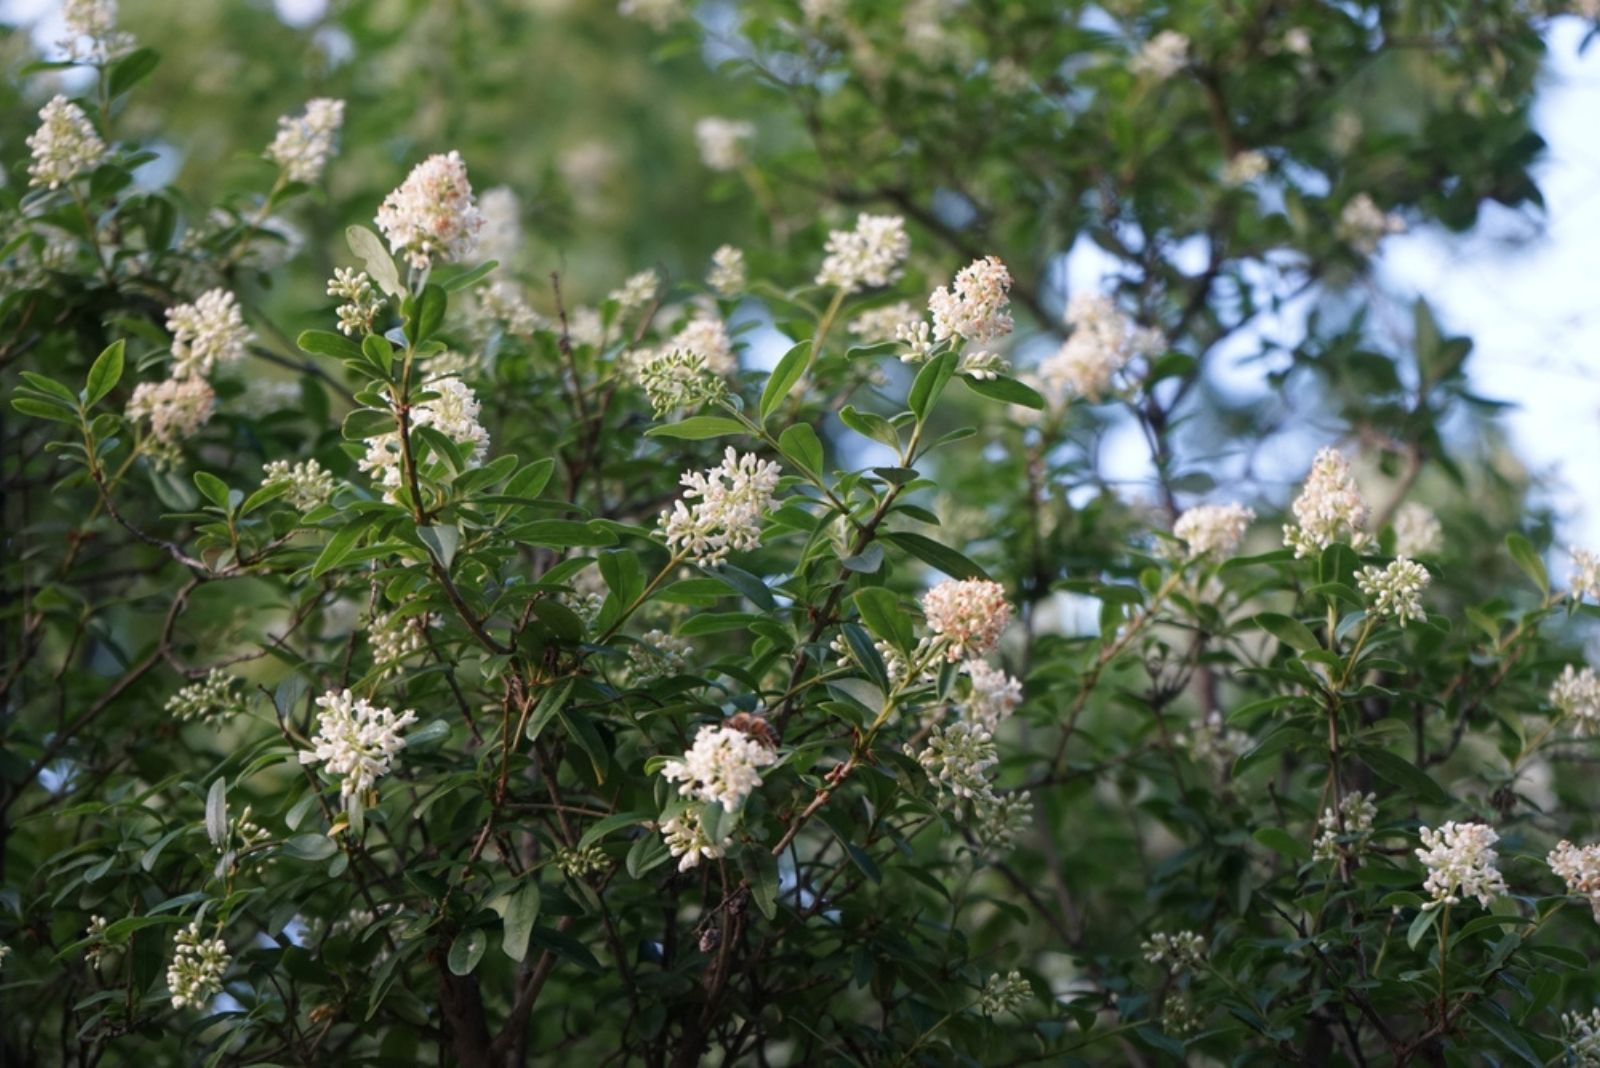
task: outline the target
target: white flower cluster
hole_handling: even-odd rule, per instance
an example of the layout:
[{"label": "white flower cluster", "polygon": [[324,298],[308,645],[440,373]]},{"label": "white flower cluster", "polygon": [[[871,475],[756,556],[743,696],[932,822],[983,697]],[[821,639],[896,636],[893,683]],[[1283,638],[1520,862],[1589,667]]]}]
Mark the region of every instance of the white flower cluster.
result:
[{"label": "white flower cluster", "polygon": [[[111,948],[106,939],[106,932],[109,922],[105,916],[92,913],[84,937],[93,941],[84,948],[85,961],[92,967],[98,967]],[[0,950],[0,959],[4,958],[4,952]]]},{"label": "white flower cluster", "polygon": [[349,268],[336,268],[333,278],[329,280],[326,289],[327,294],[345,302],[336,309],[339,330],[347,336],[374,332],[376,320],[384,302],[377,294],[368,273]]},{"label": "white flower cluster", "polygon": [[660,351],[679,351],[692,353],[702,358],[708,369],[716,375],[727,376],[737,371],[738,365],[725,323],[717,314],[699,313],[692,318],[663,345]]},{"label": "white flower cluster", "polygon": [[1313,854],[1315,861],[1336,861],[1344,851],[1359,853],[1369,838],[1377,814],[1376,795],[1356,792],[1345,796],[1340,803],[1339,809],[1325,808],[1319,820],[1320,833],[1314,844]]},{"label": "white flower cluster", "polygon": [[1146,961],[1152,964],[1166,966],[1171,974],[1176,975],[1187,969],[1199,968],[1205,963],[1208,947],[1206,937],[1191,930],[1183,930],[1175,933],[1157,932],[1141,946]]},{"label": "white flower cluster", "polygon": [[1229,727],[1220,712],[1211,711],[1198,718],[1190,730],[1175,736],[1174,742],[1188,750],[1190,757],[1198,764],[1209,764],[1219,775],[1231,768],[1240,756],[1250,748],[1251,741],[1247,733]]},{"label": "white flower cluster", "polygon": [[548,324],[544,317],[532,307],[516,287],[503,279],[494,279],[487,285],[476,288],[469,295],[465,308],[470,323],[480,337],[487,338],[497,329],[506,336],[528,340],[539,330],[547,328]]},{"label": "white flower cluster", "polygon": [[1419,832],[1424,848],[1415,849],[1416,856],[1430,871],[1423,887],[1433,898],[1422,908],[1427,909],[1455,904],[1467,897],[1475,897],[1486,909],[1497,896],[1509,892],[1497,867],[1498,855],[1493,847],[1500,838],[1493,829],[1481,823],[1449,821],[1436,830],[1423,825]]},{"label": "white flower cluster", "polygon": [[1568,1050],[1572,1057],[1575,1068],[1600,1068],[1600,1008],[1595,1008],[1587,1016],[1573,1012],[1563,1014],[1562,1018]]},{"label": "white flower cluster", "polygon": [[1184,35],[1174,30],[1163,30],[1146,42],[1130,62],[1129,69],[1136,75],[1159,81],[1167,80],[1181,71],[1188,62],[1189,39]]},{"label": "white flower cluster", "polygon": [[397,716],[389,707],[377,708],[364,698],[356,698],[347,690],[331,691],[315,701],[321,709],[313,750],[299,754],[301,764],[322,764],[329,773],[341,776],[341,795],[348,800],[366,794],[379,778],[390,771],[395,755],[404,748],[403,729],[416,721],[415,712],[408,710]]},{"label": "white flower cluster", "polygon": [[679,481],[687,488],[670,510],[661,512],[660,522],[667,545],[675,552],[683,553],[705,567],[723,563],[730,551],[744,551],[757,548],[764,518],[771,509],[780,474],[779,465],[750,454],[740,454],[728,446],[721,464],[705,472],[685,472]]},{"label": "white flower cluster", "polygon": [[395,255],[403,256],[414,270],[427,270],[434,261],[461,261],[472,254],[484,219],[475,203],[465,164],[457,152],[432,155],[415,167],[401,185],[384,198],[375,220]]},{"label": "white flower cluster", "polygon": [[233,293],[220,288],[214,288],[202,294],[194,302],[175,305],[166,311],[166,326],[172,334],[173,377],[181,379],[208,376],[217,365],[238,361],[245,356],[254,336],[244,322],[242,312]]},{"label": "white flower cluster", "polygon": [[1563,840],[1547,855],[1547,862],[1553,873],[1564,880],[1569,894],[1586,898],[1592,909],[1595,919],[1600,923],[1600,845],[1575,846],[1569,841]]},{"label": "white flower cluster", "polygon": [[660,418],[675,410],[689,410],[713,403],[727,396],[727,383],[708,367],[705,357],[696,352],[678,349],[645,352],[634,366],[634,376],[649,398],[655,416]]},{"label": "white flower cluster", "polygon": [[1577,734],[1585,736],[1600,735],[1600,681],[1592,667],[1585,666],[1580,670],[1568,663],[1547,694],[1549,703],[1557,709],[1561,716],[1574,719],[1574,729]]},{"label": "white flower cluster", "polygon": [[1054,403],[1062,404],[1074,397],[1082,397],[1098,404],[1110,391],[1117,374],[1138,356],[1153,356],[1167,346],[1166,336],[1158,329],[1137,327],[1107,296],[1100,294],[1080,294],[1070,299],[1064,322],[1071,332],[1059,350],[1040,365],[1037,374]]},{"label": "white flower cluster", "polygon": [[[454,376],[431,375],[422,382],[422,392],[438,395],[413,405],[410,414],[411,427],[431,427],[458,445],[469,448],[469,464],[480,465],[488,453],[489,434],[479,421],[480,403],[471,389]],[[386,488],[386,498],[392,501],[404,478],[401,442],[398,430],[365,439],[367,453],[358,465],[360,470],[372,473],[377,481]]]},{"label": "white flower cluster", "polygon": [[303,115],[279,117],[277,134],[265,152],[266,157],[279,166],[291,182],[316,183],[335,150],[337,136],[343,123],[345,103],[341,100],[328,98],[313,98],[306,103]]},{"label": "white flower cluster", "polygon": [[1285,545],[1294,549],[1297,558],[1313,555],[1335,542],[1343,542],[1357,549],[1365,547],[1372,539],[1367,530],[1369,510],[1354,480],[1349,463],[1337,449],[1325,446],[1317,453],[1303,490],[1291,506],[1296,524],[1284,526]]},{"label": "white flower cluster", "polygon": [[724,244],[713,253],[712,266],[706,277],[707,285],[721,296],[731,298],[743,292],[747,284],[747,271],[743,252],[735,246]]},{"label": "white flower cluster", "polygon": [[[926,324],[921,322],[921,312],[908,301],[900,301],[891,304],[863,311],[852,320],[847,331],[865,344],[872,344],[896,340],[904,332],[917,330],[919,324],[925,332],[928,328]],[[911,356],[902,356],[902,360],[910,360]]]},{"label": "white flower cluster", "polygon": [[332,474],[324,469],[316,459],[312,458],[292,465],[288,460],[273,460],[264,466],[262,486],[285,481],[289,487],[284,494],[284,499],[299,512],[307,512],[328,502],[336,488],[336,482]]},{"label": "white flower cluster", "polygon": [[0,966],[3,966],[5,959],[9,956],[12,951],[10,946],[3,942],[0,942]]},{"label": "white flower cluster", "polygon": [[242,710],[243,704],[234,689],[239,679],[218,669],[212,669],[202,680],[183,687],[166,702],[163,710],[181,722],[198,720],[213,724]]},{"label": "white flower cluster", "polygon": [[228,838],[217,844],[217,850],[222,856],[221,864],[231,870],[239,868],[242,859],[252,868],[261,869],[271,866],[275,859],[265,847],[272,841],[273,834],[253,821],[253,807],[247,804],[242,812],[232,821]]},{"label": "white flower cluster", "polygon": [[629,651],[628,657],[631,678],[637,685],[683,673],[694,648],[690,640],[659,629],[650,629]]},{"label": "white flower cluster", "polygon": [[953,807],[962,799],[993,802],[998,800],[988,777],[989,769],[998,763],[998,754],[990,732],[977,722],[959,721],[949,725],[932,726],[926,746],[914,756],[944,800],[949,800]]},{"label": "white flower cluster", "polygon": [[980,1012],[987,1016],[993,1016],[1008,1012],[1014,1012],[1023,1007],[1032,996],[1032,988],[1024,979],[1019,971],[1013,970],[1004,976],[997,973],[989,978],[980,994],[978,1005]]},{"label": "white flower cluster", "polygon": [[197,920],[178,933],[175,940],[176,952],[166,975],[173,1009],[181,1009],[187,1006],[201,1006],[222,990],[222,979],[231,962],[223,939],[203,937]]},{"label": "white flower cluster", "polygon": [[659,290],[659,278],[653,269],[648,269],[630,276],[620,288],[611,291],[608,295],[608,300],[618,302],[620,314],[626,314],[631,311],[643,307],[654,300]]},{"label": "white flower cluster", "polygon": [[427,647],[424,629],[427,617],[404,613],[398,610],[385,613],[374,613],[369,622],[368,635],[374,666],[380,670],[381,677],[388,678],[399,674],[405,660],[422,652]]},{"label": "white flower cluster", "polygon": [[695,135],[701,158],[705,166],[714,171],[725,172],[735,171],[748,162],[747,143],[755,136],[756,128],[751,122],[707,115],[696,123]]},{"label": "white flower cluster", "polygon": [[1221,173],[1222,184],[1232,187],[1244,186],[1265,174],[1269,166],[1269,160],[1265,154],[1255,149],[1247,149],[1234,154],[1226,161]]},{"label": "white flower cluster", "polygon": [[1443,533],[1442,526],[1436,515],[1426,506],[1416,502],[1406,502],[1397,510],[1393,522],[1396,555],[1413,558],[1436,554],[1443,547]]},{"label": "white flower cluster", "polygon": [[504,186],[497,186],[484,191],[479,201],[479,208],[483,221],[478,238],[477,255],[483,261],[493,261],[502,267],[514,265],[520,254],[523,243],[520,202],[514,190]]},{"label": "white flower cluster", "polygon": [[1009,851],[1017,839],[1032,823],[1033,804],[1031,795],[1026,790],[975,800],[973,807],[972,836],[984,855],[993,855]]},{"label": "white flower cluster", "polygon": [[701,727],[691,748],[679,759],[671,760],[662,767],[661,773],[668,781],[680,783],[679,791],[682,796],[720,804],[724,812],[733,813],[741,810],[749,794],[761,785],[762,779],[758,769],[772,765],[777,759],[777,752],[753,734],[722,725],[706,725]]},{"label": "white flower cluster", "polygon": [[1584,549],[1573,549],[1571,553],[1572,569],[1570,596],[1575,602],[1587,598],[1593,600],[1600,600],[1600,554]]},{"label": "white flower cluster", "polygon": [[988,256],[974,261],[957,273],[950,287],[941,286],[931,295],[928,304],[933,323],[933,337],[941,342],[954,337],[974,342],[983,343],[1011,333],[1014,323],[1009,311],[1009,295],[1012,279],[1004,263],[996,256]]},{"label": "white flower cluster", "polygon": [[117,30],[118,6],[117,0],[67,0],[62,9],[62,17],[67,33],[57,43],[64,51],[67,59],[75,62],[105,64],[133,50],[136,42],[131,34]]},{"label": "white flower cluster", "polygon": [[1255,516],[1253,510],[1237,503],[1215,505],[1202,505],[1186,510],[1174,524],[1173,534],[1187,545],[1189,560],[1206,556],[1225,558],[1235,555]]},{"label": "white flower cluster", "polygon": [[972,579],[962,580],[946,579],[923,595],[921,603],[929,628],[944,641],[946,659],[952,662],[981,657],[996,645],[1010,618],[1011,609],[1002,586],[992,581]]},{"label": "white flower cluster", "polygon": [[177,446],[195,435],[209,420],[215,407],[215,393],[205,378],[171,378],[158,383],[141,383],[136,386],[125,409],[126,418],[134,421],[148,420],[151,430],[151,437],[157,445],[156,458],[160,463],[169,460],[176,454]]},{"label": "white flower cluster", "polygon": [[671,856],[681,858],[678,867],[679,872],[687,871],[698,865],[702,858],[713,859],[722,857],[733,843],[732,834],[721,835],[715,843],[706,835],[697,810],[689,807],[663,823],[660,827]]},{"label": "white flower cluster", "polygon": [[664,31],[676,21],[685,17],[687,13],[682,0],[620,0],[617,10],[621,15],[641,21],[658,31]]},{"label": "white flower cluster", "polygon": [[1355,251],[1364,256],[1369,256],[1376,252],[1383,238],[1392,234],[1404,233],[1407,227],[1403,218],[1396,214],[1383,212],[1369,195],[1363,192],[1351,198],[1342,208],[1337,229],[1339,237],[1350,245]]},{"label": "white flower cluster", "polygon": [[848,294],[891,284],[900,278],[903,264],[909,254],[910,244],[903,217],[860,213],[853,230],[836,230],[830,232],[825,248],[825,257],[816,277],[817,284],[837,288]]},{"label": "white flower cluster", "polygon": [[107,147],[82,109],[63,95],[57,94],[39,111],[40,127],[25,140],[33,156],[29,167],[30,185],[55,189],[98,165],[107,154]]},{"label": "white flower cluster", "polygon": [[970,683],[970,694],[964,706],[964,718],[991,732],[1020,705],[1022,698],[1022,684],[1003,670],[993,667],[981,660],[970,660],[962,664],[962,671],[968,676]]},{"label": "white flower cluster", "polygon": [[1421,594],[1432,578],[1423,566],[1405,557],[1398,557],[1381,569],[1372,565],[1364,566],[1357,575],[1357,583],[1362,593],[1369,598],[1369,610],[1375,615],[1393,617],[1402,628],[1411,620],[1422,621],[1427,618],[1421,604]]}]

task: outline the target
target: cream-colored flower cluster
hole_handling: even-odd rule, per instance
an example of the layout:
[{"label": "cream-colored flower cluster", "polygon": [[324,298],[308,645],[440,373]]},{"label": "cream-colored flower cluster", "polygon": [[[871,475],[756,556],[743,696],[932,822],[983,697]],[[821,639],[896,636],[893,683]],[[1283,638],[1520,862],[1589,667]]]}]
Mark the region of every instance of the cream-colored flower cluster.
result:
[{"label": "cream-colored flower cluster", "polygon": [[667,546],[707,567],[723,562],[730,551],[746,551],[758,547],[762,524],[771,509],[780,474],[779,465],[750,454],[740,454],[728,446],[722,464],[705,472],[685,472],[680,482],[687,489],[670,510],[661,512],[660,523]]},{"label": "cream-colored flower cluster", "polygon": [[107,147],[82,108],[59,93],[39,111],[40,127],[25,140],[33,156],[29,168],[30,184],[54,190],[97,166],[107,155]]},{"label": "cream-colored flower cluster", "polygon": [[1189,560],[1207,556],[1218,559],[1225,559],[1235,554],[1255,517],[1253,510],[1237,503],[1198,506],[1185,511],[1174,524],[1173,534],[1187,546]]},{"label": "cream-colored flower cluster", "polygon": [[1348,461],[1336,449],[1325,447],[1317,453],[1305,486],[1291,507],[1296,523],[1284,525],[1285,545],[1293,549],[1297,558],[1315,555],[1336,541],[1358,549],[1366,547],[1372,539],[1368,531],[1369,509],[1356,484]]},{"label": "cream-colored flower cluster", "polygon": [[331,691],[315,700],[320,709],[317,734],[313,737],[313,750],[299,753],[301,764],[321,764],[330,773],[341,777],[341,794],[348,802],[367,793],[381,777],[390,771],[396,755],[405,745],[402,731],[417,720],[415,713],[409,710],[396,715],[391,708],[375,706],[365,698],[357,698],[348,689],[341,691]]},{"label": "cream-colored flower cluster", "polygon": [[292,464],[286,460],[269,461],[263,468],[262,486],[283,482],[288,486],[282,497],[298,511],[308,512],[328,502],[336,490],[337,484],[332,474],[323,468],[315,458]]},{"label": "cream-colored flower cluster", "polygon": [[1363,567],[1357,575],[1357,584],[1363,594],[1369,598],[1369,611],[1379,617],[1391,617],[1403,627],[1409,622],[1426,620],[1426,614],[1421,605],[1421,593],[1430,583],[1430,575],[1422,565],[1401,556],[1382,568],[1371,565]]},{"label": "cream-colored flower cluster", "polygon": [[473,254],[484,218],[476,205],[465,165],[456,151],[434,155],[416,166],[400,186],[383,199],[375,220],[395,255],[404,257],[413,270],[425,271],[435,262],[459,262]]},{"label": "cream-colored flower cluster", "polygon": [[1569,663],[1553,684],[1548,694],[1548,701],[1562,716],[1572,719],[1574,732],[1581,736],[1600,735],[1600,680],[1593,668],[1586,666],[1579,670]]},{"label": "cream-colored flower cluster", "polygon": [[1428,909],[1456,904],[1465,898],[1476,898],[1485,909],[1499,896],[1509,892],[1498,868],[1498,855],[1494,847],[1500,838],[1493,829],[1481,823],[1449,821],[1437,829],[1422,827],[1419,833],[1424,846],[1415,850],[1416,855],[1429,871],[1423,887],[1432,899],[1422,907]]},{"label": "cream-colored flower cluster", "polygon": [[750,793],[762,784],[760,770],[777,762],[777,751],[768,745],[765,737],[723,725],[705,725],[700,728],[693,744],[681,757],[670,761],[662,767],[661,773],[667,781],[679,783],[679,793],[688,798],[720,804],[725,812],[732,813],[740,811]]},{"label": "cream-colored flower cluster", "polygon": [[951,662],[981,657],[996,645],[1010,618],[1011,609],[1001,585],[992,581],[975,579],[957,580],[950,579],[941,582],[923,595],[922,606],[929,628],[943,640],[944,657]]},{"label": "cream-colored flower cluster", "polygon": [[1320,861],[1337,860],[1344,853],[1359,853],[1368,842],[1377,813],[1376,794],[1355,792],[1345,795],[1337,809],[1325,808],[1319,820],[1320,833],[1314,845],[1313,858]]},{"label": "cream-colored flower cluster", "polygon": [[1167,347],[1167,339],[1159,329],[1136,326],[1107,296],[1100,294],[1079,294],[1070,300],[1064,320],[1070,334],[1057,352],[1041,363],[1037,373],[1046,395],[1057,407],[1078,396],[1098,404],[1112,391],[1117,375],[1136,358],[1152,356]]},{"label": "cream-colored flower cluster", "polygon": [[175,940],[175,955],[166,975],[173,1008],[180,1009],[190,1006],[199,1007],[222,991],[222,980],[231,962],[222,938],[206,938],[202,933],[197,920],[178,933]]},{"label": "cream-colored flower cluster", "polygon": [[1584,897],[1590,905],[1596,921],[1600,923],[1600,845],[1575,846],[1569,841],[1563,840],[1547,855],[1547,862],[1553,873],[1564,880],[1569,894]]},{"label": "cream-colored flower cluster", "polygon": [[335,152],[337,137],[344,118],[345,101],[328,98],[313,98],[307,102],[301,115],[279,117],[277,134],[266,151],[265,156],[280,167],[285,177],[294,182],[315,183],[320,179],[328,161]]},{"label": "cream-colored flower cluster", "polygon": [[824,260],[816,277],[817,285],[837,288],[847,294],[891,284],[901,277],[903,264],[909,254],[910,244],[903,217],[860,213],[854,229],[831,231],[827,241]]}]

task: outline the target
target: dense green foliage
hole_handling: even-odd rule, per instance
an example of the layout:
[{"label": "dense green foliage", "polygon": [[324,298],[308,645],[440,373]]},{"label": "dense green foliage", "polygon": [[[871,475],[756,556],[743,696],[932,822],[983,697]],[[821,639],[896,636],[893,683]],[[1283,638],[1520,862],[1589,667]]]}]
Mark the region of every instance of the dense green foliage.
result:
[{"label": "dense green foliage", "polygon": [[[11,34],[0,153],[0,479],[7,541],[0,562],[0,1064],[614,1064],[618,1065],[1595,1064],[1600,857],[1575,889],[1546,859],[1560,841],[1593,842],[1600,685],[1580,672],[1600,579],[1563,551],[1466,368],[1472,350],[1418,301],[1401,332],[1372,327],[1371,255],[1400,226],[1470,228],[1486,200],[1537,210],[1539,139],[1528,124],[1547,17],[1506,2],[1076,4],[958,0],[622,4],[351,0],[294,29],[263,5],[127,3],[128,44],[73,62]],[[336,154],[299,177],[261,152],[311,97],[345,101]],[[1450,902],[1416,848],[1448,820],[1499,834]],[[89,162],[40,164],[39,108],[59,90],[87,123],[59,134]],[[1291,506],[1320,446],[1349,457],[1358,500],[1323,456],[1322,517]],[[743,785],[709,787],[692,754],[707,737],[731,747]],[[447,152],[459,151],[486,216],[475,252],[451,240],[471,215]],[[685,473],[709,471],[750,456],[715,515]],[[403,720],[356,740],[319,713],[379,708]],[[879,268],[837,262],[860,213],[900,218],[856,251]],[[972,292],[998,293],[1003,260],[1014,330]],[[1194,507],[1238,501],[1237,527]],[[688,534],[666,517],[679,502],[702,524]],[[442,183],[420,193],[406,174],[418,163]]]}]

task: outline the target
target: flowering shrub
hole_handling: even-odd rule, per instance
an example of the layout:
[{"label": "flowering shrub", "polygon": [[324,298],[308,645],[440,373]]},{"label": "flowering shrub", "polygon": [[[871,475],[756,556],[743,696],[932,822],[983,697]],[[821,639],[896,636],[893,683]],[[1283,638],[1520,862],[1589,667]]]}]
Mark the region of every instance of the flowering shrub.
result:
[{"label": "flowering shrub", "polygon": [[[702,115],[683,132],[694,159],[761,216],[679,254],[692,274],[632,264],[589,287],[552,268],[526,203],[450,144],[408,145],[377,188],[338,194],[362,98],[311,97],[264,130],[258,182],[209,206],[150,178],[159,132],[128,131],[159,58],[121,27],[111,0],[72,0],[66,40],[30,78],[30,135],[9,140],[0,308],[7,538],[0,809],[0,1060],[35,1063],[882,1064],[1167,1063],[1599,1063],[1600,856],[1589,777],[1600,687],[1576,644],[1600,613],[1600,564],[1592,552],[1553,553],[1550,519],[1531,506],[1461,368],[1470,348],[1417,304],[1410,340],[1382,349],[1357,314],[1309,318],[1303,339],[1259,343],[1282,403],[1314,393],[1322,417],[1283,439],[1272,412],[1232,410],[1205,374],[1220,345],[1248,340],[1261,303],[1323,286],[1338,306],[1386,236],[1434,219],[1465,225],[1483,197],[1532,198],[1525,114],[1541,25],[1515,5],[1488,4],[1460,23],[1419,4],[1220,14],[1208,3],[1101,13],[1064,34],[1060,5],[970,5],[752,2],[737,15],[754,118]],[[1405,56],[1436,91],[1428,121],[1367,134],[1334,87]],[[625,0],[604,26],[688,42],[721,32],[674,0]],[[1079,233],[1118,263],[1100,289],[1062,299],[1043,282]],[[1100,466],[1115,425],[1135,429],[1153,476],[1130,489]],[[592,150],[567,168],[582,186],[600,159]],[[1270,442],[1292,465],[1255,470]],[[808,142],[776,137],[795,114]]]}]

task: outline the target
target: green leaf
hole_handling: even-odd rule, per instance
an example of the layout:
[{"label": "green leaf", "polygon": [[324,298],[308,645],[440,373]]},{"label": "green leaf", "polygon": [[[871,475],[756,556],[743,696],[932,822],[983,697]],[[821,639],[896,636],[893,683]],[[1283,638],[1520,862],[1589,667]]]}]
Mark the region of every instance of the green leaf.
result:
[{"label": "green leaf", "polygon": [[448,299],[443,289],[438,285],[428,284],[416,300],[413,314],[407,322],[407,335],[414,345],[427,341],[438,330],[444,319],[448,303]]},{"label": "green leaf", "polygon": [[305,330],[297,337],[297,344],[300,349],[308,354],[325,356],[341,359],[361,359],[362,351],[359,345],[342,334],[321,330]]},{"label": "green leaf", "polygon": [[334,533],[313,565],[310,577],[314,579],[319,577],[340,564],[352,551],[368,525],[364,522],[358,521],[348,525]]},{"label": "green leaf", "polygon": [[526,955],[529,939],[540,910],[541,898],[538,883],[530,879],[525,881],[509,895],[504,895],[490,903],[490,907],[500,914],[503,923],[502,949],[512,960],[520,962]]},{"label": "green leaf", "polygon": [[987,398],[1036,410],[1042,410],[1045,406],[1045,399],[1038,391],[1015,379],[1003,376],[992,379],[980,379],[969,376],[962,376],[969,390]]},{"label": "green leaf", "polygon": [[225,846],[229,836],[229,824],[227,812],[227,787],[226,778],[219,776],[213,783],[208,792],[205,815],[205,824],[208,837],[213,845],[220,850]]},{"label": "green leaf", "polygon": [[1528,575],[1543,594],[1549,595],[1549,578],[1544,562],[1527,538],[1519,533],[1514,532],[1507,535],[1505,543],[1509,553],[1524,573]]},{"label": "green leaf", "polygon": [[879,535],[881,539],[907,552],[952,578],[959,579],[990,579],[988,573],[964,555],[920,534],[908,532],[890,532]]},{"label": "green leaf", "polygon": [[741,434],[746,432],[746,428],[734,419],[716,416],[694,416],[680,422],[653,427],[646,432],[646,436],[690,440],[701,440],[733,434]]},{"label": "green leaf", "polygon": [[925,420],[954,371],[958,357],[955,352],[946,352],[923,365],[914,380],[908,395],[908,407],[920,422]]},{"label": "green leaf", "polygon": [[323,834],[302,834],[291,837],[282,844],[282,851],[297,859],[313,863],[328,859],[338,852],[338,845],[334,840]]},{"label": "green leaf", "polygon": [[516,529],[518,539],[528,544],[559,548],[578,547],[596,547],[614,545],[618,540],[617,535],[608,529],[576,521],[551,519],[532,522]]},{"label": "green leaf", "polygon": [[653,813],[642,811],[631,811],[611,815],[597,821],[586,829],[578,842],[577,849],[582,850],[603,839],[614,831],[631,826],[653,822],[655,817]]},{"label": "green leaf", "polygon": [[1311,850],[1303,841],[1279,827],[1263,827],[1254,832],[1253,837],[1258,843],[1292,860],[1303,861],[1311,857]]},{"label": "green leaf", "polygon": [[118,61],[111,67],[108,84],[109,94],[113,100],[127,92],[156,69],[159,63],[159,53],[150,48],[139,48]]},{"label": "green leaf", "polygon": [[548,483],[553,473],[555,464],[553,459],[547,458],[529,464],[518,471],[505,486],[504,491],[505,496],[532,498],[538,497]]},{"label": "green leaf", "polygon": [[106,396],[120,381],[124,368],[125,339],[118,339],[105,348],[96,359],[88,374],[85,389],[84,408],[91,407]]},{"label": "green leaf", "polygon": [[487,945],[487,936],[483,928],[474,928],[459,933],[453,941],[448,954],[447,962],[451,973],[457,976],[465,976],[472,973],[482,958]]},{"label": "green leaf", "polygon": [[444,569],[448,571],[452,563],[460,541],[460,529],[453,525],[431,525],[416,527],[419,537]]},{"label": "green leaf", "polygon": [[341,433],[345,440],[359,441],[397,431],[396,421],[392,413],[375,409],[362,408],[352,411],[344,418]]},{"label": "green leaf", "polygon": [[226,512],[228,509],[229,491],[227,485],[219,478],[205,471],[195,471],[192,477],[197,489],[212,503]]},{"label": "green leaf", "polygon": [[1302,623],[1288,616],[1275,613],[1262,613],[1253,617],[1253,622],[1261,629],[1265,630],[1298,651],[1307,652],[1319,649],[1320,645],[1313,633]]},{"label": "green leaf", "polygon": [[394,260],[378,235],[366,228],[358,225],[353,225],[346,228],[346,240],[353,254],[361,260],[368,274],[383,292],[391,296],[398,296],[404,292]]},{"label": "green leaf", "polygon": [[15,396],[12,400],[13,408],[23,414],[77,426],[79,422],[78,413],[58,402],[30,396]]},{"label": "green leaf", "polygon": [[534,710],[530,715],[525,730],[525,738],[530,742],[536,741],[545,727],[561,710],[576,684],[574,679],[568,678],[557,683],[545,690]]},{"label": "green leaf", "polygon": [[1373,772],[1386,781],[1406,791],[1419,800],[1436,805],[1447,806],[1452,804],[1452,799],[1430,776],[1409,761],[1386,750],[1372,747],[1360,747],[1357,751],[1361,760],[1371,768]]},{"label": "green leaf", "polygon": [[912,643],[912,631],[905,611],[896,595],[883,587],[867,587],[857,591],[853,598],[862,620],[872,632],[903,651],[908,650]]},{"label": "green leaf", "polygon": [[811,341],[807,339],[793,346],[779,361],[769,376],[759,401],[758,409],[760,421],[764,423],[768,417],[781,403],[804,374],[810,359]]},{"label": "green leaf", "polygon": [[813,428],[807,423],[796,423],[783,431],[778,440],[778,447],[784,455],[809,472],[820,475],[823,471],[824,459],[823,447]]},{"label": "green leaf", "polygon": [[1415,949],[1437,918],[1441,909],[1448,906],[1441,906],[1420,911],[1409,927],[1407,935],[1407,943],[1409,947]]},{"label": "green leaf", "polygon": [[1503,1015],[1500,1005],[1480,999],[1469,1003],[1467,1013],[1503,1046],[1523,1063],[1537,1068],[1541,1068],[1549,1062],[1535,1054],[1512,1022]]},{"label": "green leaf", "polygon": [[838,414],[840,419],[846,426],[860,434],[889,446],[899,452],[901,445],[898,433],[889,421],[873,413],[863,412],[847,404]]}]

